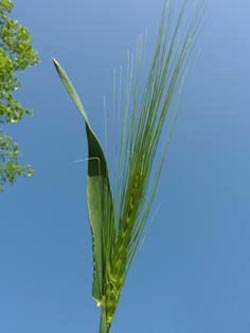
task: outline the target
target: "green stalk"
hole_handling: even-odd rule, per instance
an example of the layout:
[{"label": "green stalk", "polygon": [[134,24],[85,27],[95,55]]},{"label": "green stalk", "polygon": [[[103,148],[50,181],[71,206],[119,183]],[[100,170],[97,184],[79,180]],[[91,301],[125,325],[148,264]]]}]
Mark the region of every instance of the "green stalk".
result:
[{"label": "green stalk", "polygon": [[109,327],[107,327],[106,318],[106,311],[104,307],[102,307],[101,312],[100,324],[99,329],[99,333],[109,333]]}]

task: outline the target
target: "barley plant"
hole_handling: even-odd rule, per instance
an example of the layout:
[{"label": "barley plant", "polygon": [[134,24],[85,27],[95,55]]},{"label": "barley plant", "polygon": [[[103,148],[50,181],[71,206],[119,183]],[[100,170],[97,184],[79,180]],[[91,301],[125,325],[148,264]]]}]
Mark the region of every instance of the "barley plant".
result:
[{"label": "barley plant", "polygon": [[[92,295],[97,304],[101,308],[100,333],[109,333],[112,322],[121,294],[128,271],[132,263],[145,230],[145,225],[152,207],[153,202],[167,148],[167,128],[165,124],[170,109],[175,110],[175,106],[186,70],[188,58],[197,34],[198,18],[188,20],[185,14],[187,7],[186,0],[179,7],[174,5],[174,1],[167,1],[164,6],[156,44],[151,63],[145,80],[145,69],[140,76],[142,42],[139,41],[135,57],[129,56],[125,79],[120,75],[118,82],[119,89],[114,89],[114,100],[117,94],[125,96],[119,99],[121,105],[117,108],[121,114],[122,128],[118,133],[120,137],[115,140],[120,142],[113,157],[114,161],[108,165],[103,149],[88,119],[86,112],[74,87],[66,73],[58,62],[53,59],[57,72],[65,87],[82,116],[84,120],[88,144],[88,159],[87,200],[93,247],[93,276]],[[114,108],[116,112],[116,102]]]}]

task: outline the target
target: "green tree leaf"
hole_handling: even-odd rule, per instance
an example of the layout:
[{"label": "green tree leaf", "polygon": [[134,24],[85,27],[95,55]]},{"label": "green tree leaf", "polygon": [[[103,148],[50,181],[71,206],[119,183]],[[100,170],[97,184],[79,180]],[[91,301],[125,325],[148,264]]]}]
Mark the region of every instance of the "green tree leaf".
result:
[{"label": "green tree leaf", "polygon": [[13,3],[9,0],[0,0],[0,191],[3,191],[5,183],[13,184],[18,176],[26,175],[29,176],[34,172],[30,166],[22,166],[19,162],[21,155],[18,146],[11,137],[5,134],[3,128],[6,123],[16,123],[20,121],[24,115],[31,115],[31,111],[24,108],[15,98],[15,91],[19,89],[21,85],[16,75],[20,71],[25,71],[28,66],[33,66],[39,62],[38,53],[33,49],[31,36],[27,29],[17,21],[10,18],[9,16],[13,8]]}]

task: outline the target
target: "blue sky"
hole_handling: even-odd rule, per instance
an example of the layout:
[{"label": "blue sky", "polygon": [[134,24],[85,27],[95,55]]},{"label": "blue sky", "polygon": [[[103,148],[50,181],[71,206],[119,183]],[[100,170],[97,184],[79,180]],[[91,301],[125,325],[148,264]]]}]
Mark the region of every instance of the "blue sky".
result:
[{"label": "blue sky", "polygon": [[[91,296],[92,265],[91,260],[91,244],[86,205],[86,164],[73,162],[86,157],[87,149],[82,120],[64,91],[53,68],[51,58],[56,56],[70,74],[81,95],[96,132],[103,133],[103,96],[111,96],[113,68],[126,62],[127,49],[133,50],[139,33],[147,31],[150,45],[155,39],[162,6],[162,0],[106,0],[60,0],[18,0],[15,5],[14,16],[31,31],[35,48],[40,52],[41,64],[22,75],[23,88],[17,95],[24,105],[34,110],[34,116],[10,128],[9,132],[20,144],[24,157],[37,170],[33,178],[18,180],[14,187],[8,187],[0,199],[0,261],[1,265],[0,290],[0,331],[6,333],[97,333],[99,315]],[[250,77],[249,2],[242,0],[209,0],[184,91],[181,108],[163,172],[156,202],[160,204],[160,211],[151,225],[145,242],[128,277],[114,323],[112,331],[122,333],[248,333],[250,329],[250,177],[250,117],[249,108],[250,102],[249,85]]]}]

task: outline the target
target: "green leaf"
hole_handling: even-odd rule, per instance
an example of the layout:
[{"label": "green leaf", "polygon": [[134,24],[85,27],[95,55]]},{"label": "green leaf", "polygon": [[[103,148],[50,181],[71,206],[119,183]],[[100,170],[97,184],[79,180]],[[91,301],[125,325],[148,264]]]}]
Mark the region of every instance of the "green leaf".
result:
[{"label": "green leaf", "polygon": [[[86,132],[88,143],[88,171],[87,196],[89,216],[93,245],[93,264],[94,268],[93,279],[92,295],[99,305],[102,305],[102,299],[104,295],[105,283],[106,259],[109,254],[108,250],[110,247],[106,240],[113,236],[114,232],[113,204],[109,181],[106,159],[98,139],[89,122],[86,112],[76,91],[72,83],[66,73],[57,61],[53,59],[54,64],[58,74],[71,98],[83,117],[85,124]],[[106,234],[110,234],[110,237],[105,238]]]},{"label": "green leaf", "polygon": [[[13,8],[13,3],[9,0],[0,0],[0,191],[3,191],[6,183],[13,184],[19,176],[27,175],[31,175],[30,167],[21,165],[19,161],[22,156],[12,138],[5,134],[4,129],[5,123],[16,123],[20,121],[24,115],[30,115],[31,111],[24,108],[20,102],[16,100],[15,91],[21,87],[19,80],[19,71],[25,71],[28,66],[33,66],[39,62],[39,58],[37,53],[32,46],[32,39],[29,31],[16,20],[11,19],[10,15]],[[7,145],[1,146],[2,144],[8,142]]]}]

